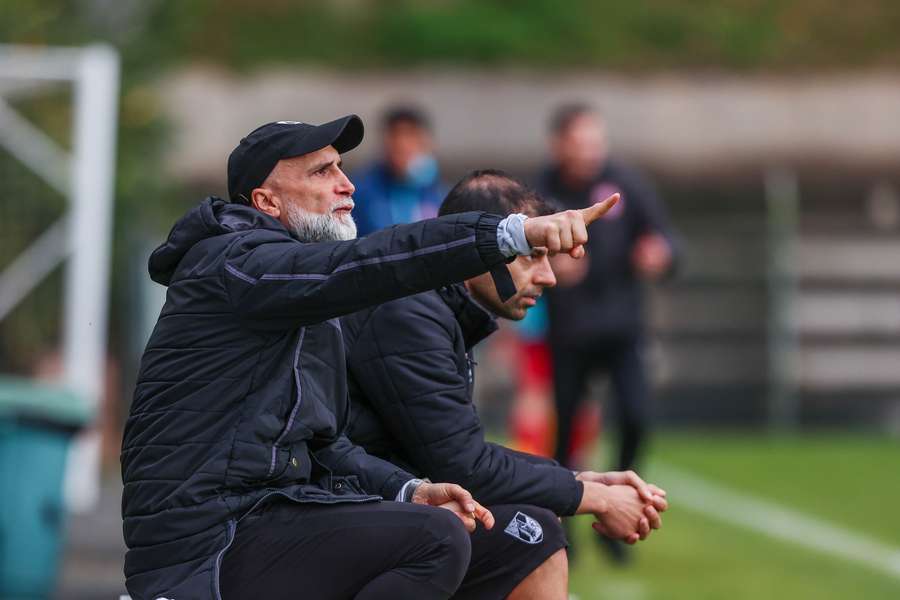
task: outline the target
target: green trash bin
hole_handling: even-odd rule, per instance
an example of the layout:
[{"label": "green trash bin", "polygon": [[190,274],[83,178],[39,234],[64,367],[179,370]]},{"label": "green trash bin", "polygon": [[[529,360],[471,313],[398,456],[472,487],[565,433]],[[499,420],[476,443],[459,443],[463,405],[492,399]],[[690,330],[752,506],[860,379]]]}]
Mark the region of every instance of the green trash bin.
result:
[{"label": "green trash bin", "polygon": [[49,598],[55,587],[59,566],[65,520],[65,510],[63,498],[63,480],[70,441],[73,435],[90,421],[92,412],[78,395],[66,389],[19,378],[0,377],[0,498],[0,598],[33,599]]}]

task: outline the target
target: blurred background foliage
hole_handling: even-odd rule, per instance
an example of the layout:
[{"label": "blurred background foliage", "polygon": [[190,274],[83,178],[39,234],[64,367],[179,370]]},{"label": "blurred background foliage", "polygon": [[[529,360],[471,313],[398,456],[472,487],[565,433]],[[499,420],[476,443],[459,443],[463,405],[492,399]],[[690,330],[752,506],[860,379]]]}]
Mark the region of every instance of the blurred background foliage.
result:
[{"label": "blurred background foliage", "polygon": [[17,18],[0,20],[0,38],[13,43],[76,44],[100,38],[113,42],[125,53],[129,73],[137,74],[183,61],[202,60],[237,68],[251,68],[261,63],[319,64],[354,68],[432,64],[497,64],[625,70],[703,68],[741,70],[895,66],[900,64],[900,4],[891,0],[869,0],[849,6],[837,0],[638,0],[629,2],[577,0],[561,3],[551,0],[432,0],[428,1],[338,0],[330,3],[281,0],[196,0],[181,2],[122,0],[7,0],[4,12]]}]

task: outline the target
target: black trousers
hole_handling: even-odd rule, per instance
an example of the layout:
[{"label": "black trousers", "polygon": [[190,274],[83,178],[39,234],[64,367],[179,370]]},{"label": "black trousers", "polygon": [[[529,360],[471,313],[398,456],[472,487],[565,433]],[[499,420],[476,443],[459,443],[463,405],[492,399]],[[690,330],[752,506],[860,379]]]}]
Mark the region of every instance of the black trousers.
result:
[{"label": "black trousers", "polygon": [[572,468],[579,467],[571,464],[570,445],[574,418],[585,396],[588,377],[595,371],[604,371],[610,373],[620,436],[617,470],[626,470],[634,467],[649,424],[649,388],[642,353],[642,338],[638,335],[597,339],[588,345],[552,346],[555,400],[557,412],[557,433],[555,458],[562,464]]},{"label": "black trousers", "polygon": [[223,600],[277,600],[318,599],[322,600],[443,599],[451,597],[462,581],[469,563],[471,551],[470,537],[459,519],[448,510],[412,504],[389,502],[326,505],[318,504],[298,504],[283,500],[275,500],[242,520],[238,525],[234,540],[224,556],[221,568],[220,585]]}]

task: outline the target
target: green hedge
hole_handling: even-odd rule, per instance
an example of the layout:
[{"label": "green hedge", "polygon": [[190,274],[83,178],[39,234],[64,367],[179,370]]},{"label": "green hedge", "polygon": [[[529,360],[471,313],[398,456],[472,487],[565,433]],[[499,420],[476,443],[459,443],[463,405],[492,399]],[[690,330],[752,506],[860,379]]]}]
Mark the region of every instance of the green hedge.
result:
[{"label": "green hedge", "polygon": [[342,0],[306,2],[283,0],[209,0],[108,2],[97,0],[6,0],[0,27],[0,37],[8,40],[74,44],[99,35],[113,39],[131,51],[135,64],[153,66],[195,58],[240,68],[271,62],[350,67],[389,67],[439,63],[472,65],[493,64],[556,67],[598,67],[621,70],[688,68],[760,69],[833,68],[900,64],[900,1],[870,0],[850,4],[836,0],[567,0],[392,0]]}]

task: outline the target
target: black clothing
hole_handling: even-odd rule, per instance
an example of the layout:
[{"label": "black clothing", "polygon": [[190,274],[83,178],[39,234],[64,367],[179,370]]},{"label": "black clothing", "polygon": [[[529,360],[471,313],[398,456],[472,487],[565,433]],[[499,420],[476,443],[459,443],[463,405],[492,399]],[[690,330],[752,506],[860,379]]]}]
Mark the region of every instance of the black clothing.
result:
[{"label": "black clothing", "polygon": [[545,507],[560,515],[572,515],[580,504],[583,488],[570,471],[547,459],[521,453],[487,442],[472,399],[474,374],[470,353],[473,346],[497,328],[492,316],[473,301],[463,285],[459,284],[397,300],[350,315],[342,320],[347,352],[348,377],[352,408],[348,436],[369,452],[433,480],[459,483],[483,504],[524,503]]},{"label": "black clothing", "polygon": [[550,168],[544,172],[538,184],[539,190],[559,203],[565,209],[584,208],[617,192],[621,194],[619,202],[602,218],[591,225],[586,246],[588,271],[583,281],[575,285],[555,287],[547,291],[549,326],[548,339],[553,357],[555,398],[557,413],[556,459],[571,468],[570,443],[572,422],[585,391],[587,377],[593,369],[609,370],[617,402],[621,434],[618,469],[632,469],[647,426],[648,385],[640,350],[644,333],[644,294],[632,258],[635,245],[642,235],[653,233],[665,236],[672,253],[672,270],[677,260],[678,249],[663,206],[650,182],[634,171],[614,161],[608,161],[594,180],[580,189],[571,189],[562,182],[558,168]]},{"label": "black clothing", "polygon": [[276,501],[240,521],[233,542],[225,554],[222,563],[221,592],[223,600],[295,600],[302,597],[318,600],[389,600],[404,598],[427,600],[450,597],[461,583],[470,559],[470,536],[457,516],[445,509],[395,502],[353,504],[347,503],[327,507],[311,504],[299,505],[286,501]]},{"label": "black clothing", "polygon": [[[559,440],[570,440],[572,425],[579,405],[586,392],[586,384],[592,369],[603,369],[610,373],[620,438],[616,470],[626,470],[634,468],[649,419],[648,386],[643,360],[643,347],[640,338],[626,336],[619,338],[610,337],[589,345],[568,347],[564,349],[553,348],[554,376],[554,389],[556,401]],[[570,449],[566,445],[557,444],[555,458],[562,463],[569,463]]]},{"label": "black clothing", "polygon": [[663,206],[651,184],[635,172],[615,162],[608,162],[596,179],[582,189],[571,190],[562,183],[557,168],[547,169],[538,182],[539,191],[559,203],[561,209],[578,209],[587,207],[617,192],[621,193],[620,201],[603,217],[590,226],[589,239],[585,247],[589,264],[588,273],[583,282],[573,286],[559,286],[547,290],[551,344],[570,345],[588,342],[610,335],[639,335],[643,330],[643,296],[641,284],[633,267],[632,252],[637,238],[648,233],[658,233],[667,238],[675,260],[678,250]]},{"label": "black clothing", "polygon": [[125,426],[122,454],[124,538],[129,549],[125,561],[126,585],[134,600],[216,598],[221,555],[233,537],[237,521],[274,493],[304,503],[364,502],[393,497],[410,474],[367,454],[343,435],[347,416],[346,367],[338,316],[378,303],[480,274],[507,261],[498,250],[496,229],[501,218],[481,213],[468,213],[399,226],[351,242],[298,243],[278,221],[252,208],[210,198],[186,214],[150,258],[150,277],[168,287],[166,302],[143,356],[130,415]]},{"label": "black clothing", "polygon": [[527,576],[559,550],[568,547],[566,535],[558,517],[550,510],[529,505],[503,504],[489,507],[496,521],[493,529],[487,530],[480,526],[471,536],[471,560],[463,581],[453,598],[457,600],[496,600],[507,597]]},{"label": "black clothing", "polygon": [[222,560],[221,592],[223,600],[257,599],[293,600],[300,595],[318,600],[415,598],[420,599],[453,597],[458,600],[496,600],[505,597],[535,569],[568,543],[559,520],[551,511],[527,505],[498,505],[489,507],[497,522],[491,531],[479,524],[474,534],[467,533],[457,517],[444,509],[392,502],[338,505],[330,507],[275,501],[241,520],[233,542]]}]

